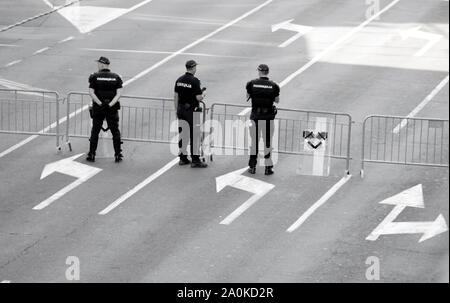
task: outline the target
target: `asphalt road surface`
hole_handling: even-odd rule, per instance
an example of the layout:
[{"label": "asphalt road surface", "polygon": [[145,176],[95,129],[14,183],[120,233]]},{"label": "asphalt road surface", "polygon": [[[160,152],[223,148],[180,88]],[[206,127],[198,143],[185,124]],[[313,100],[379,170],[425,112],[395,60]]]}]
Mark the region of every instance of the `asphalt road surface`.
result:
[{"label": "asphalt road surface", "polygon": [[[175,79],[184,72],[184,64],[189,58],[199,61],[198,76],[207,88],[206,104],[220,103],[245,105],[245,83],[255,77],[257,64],[266,63],[271,67],[271,78],[282,85],[280,108],[348,113],[353,118],[350,175],[345,174],[345,161],[333,159],[329,176],[310,176],[297,174],[302,155],[279,154],[274,176],[264,176],[262,167],[258,167],[257,175],[226,175],[246,167],[248,157],[219,155],[203,170],[179,167],[167,144],[125,141],[123,163],[115,164],[112,157],[112,142],[101,140],[97,162],[89,165],[81,156],[63,164],[78,167],[65,174],[62,168],[42,174],[46,165],[85,153],[89,143],[86,138],[71,138],[72,152],[65,146],[56,153],[54,137],[10,134],[0,134],[0,281],[23,282],[68,282],[67,271],[79,260],[80,282],[448,282],[449,241],[448,234],[449,204],[448,167],[437,167],[374,163],[366,164],[364,178],[360,178],[363,119],[370,114],[404,116],[416,110],[415,117],[448,119],[449,100],[448,71],[448,32],[449,2],[441,0],[345,0],[152,0],[83,0],[62,8],[68,1],[2,0],[0,4],[0,88],[58,91],[63,99],[71,91],[87,92],[89,74],[96,70],[95,59],[104,55],[112,61],[111,68],[123,77],[125,94],[171,98]],[[91,176],[47,205],[39,204],[86,175]],[[448,131],[442,149],[448,166]],[[9,26],[38,15],[44,15],[14,27]],[[2,108],[2,120],[15,113]],[[391,222],[383,223],[389,215],[398,210]],[[386,228],[374,238],[378,225]],[[278,29],[271,27],[289,20]]]}]

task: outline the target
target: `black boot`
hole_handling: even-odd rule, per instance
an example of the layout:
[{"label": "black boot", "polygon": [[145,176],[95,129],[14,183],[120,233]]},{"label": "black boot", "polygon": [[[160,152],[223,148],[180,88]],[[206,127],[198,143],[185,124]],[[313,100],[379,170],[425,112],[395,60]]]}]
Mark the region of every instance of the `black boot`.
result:
[{"label": "black boot", "polygon": [[256,167],[252,166],[248,168],[248,172],[251,174],[255,174],[256,172]]},{"label": "black boot", "polygon": [[265,175],[270,175],[274,174],[273,167],[274,166],[266,166],[265,171]]},{"label": "black boot", "polygon": [[188,156],[180,155],[180,158],[179,165],[182,166],[191,164],[191,161],[186,157]]},{"label": "black boot", "polygon": [[118,163],[122,161],[123,160],[123,156],[121,152],[122,152],[121,145],[124,143],[119,139],[113,139],[113,144],[115,152],[115,162]]},{"label": "black boot", "polygon": [[119,154],[116,154],[115,157],[115,162],[118,163],[122,161],[123,160],[123,156],[120,152]]},{"label": "black boot", "polygon": [[89,162],[95,162],[95,153],[89,152],[87,155],[86,160]]},{"label": "black boot", "polygon": [[193,156],[192,159],[191,167],[194,168],[206,168],[208,165],[206,163],[202,162],[198,156]]}]

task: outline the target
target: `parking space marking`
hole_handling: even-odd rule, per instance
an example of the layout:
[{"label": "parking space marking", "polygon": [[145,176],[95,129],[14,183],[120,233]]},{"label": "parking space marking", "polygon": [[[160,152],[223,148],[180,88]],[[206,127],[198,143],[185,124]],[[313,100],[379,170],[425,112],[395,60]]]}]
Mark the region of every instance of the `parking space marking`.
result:
[{"label": "parking space marking", "polygon": [[[407,118],[412,118],[416,116],[429,102],[433,100],[436,95],[449,83],[449,75],[447,75],[433,90],[412,112],[407,115]],[[404,128],[407,124],[408,119],[403,119],[393,130],[393,134],[398,134],[402,128]]]},{"label": "parking space marking", "polygon": [[344,177],[331,188],[315,203],[292,225],[287,229],[287,232],[291,233],[298,229],[314,212],[328,201],[338,190],[350,180],[352,176],[348,175]]},{"label": "parking space marking", "polygon": [[123,195],[98,214],[101,215],[105,215],[107,214],[116,208],[131,197],[132,196],[138,192],[169,170],[178,163],[179,160],[178,157],[171,161],[159,170],[150,176],[131,190]]}]

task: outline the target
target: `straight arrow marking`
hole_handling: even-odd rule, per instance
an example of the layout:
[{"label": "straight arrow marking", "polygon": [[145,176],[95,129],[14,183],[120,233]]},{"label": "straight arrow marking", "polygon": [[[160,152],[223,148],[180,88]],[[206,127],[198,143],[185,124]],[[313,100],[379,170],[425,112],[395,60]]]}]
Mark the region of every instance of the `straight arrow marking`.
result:
[{"label": "straight arrow marking", "polygon": [[217,192],[221,191],[227,186],[233,187],[239,189],[253,193],[254,195],[246,201],[232,213],[219,223],[225,225],[229,225],[260,199],[274,188],[275,186],[271,184],[255,179],[240,175],[248,168],[244,168],[239,170],[238,170],[216,178],[216,188]]}]

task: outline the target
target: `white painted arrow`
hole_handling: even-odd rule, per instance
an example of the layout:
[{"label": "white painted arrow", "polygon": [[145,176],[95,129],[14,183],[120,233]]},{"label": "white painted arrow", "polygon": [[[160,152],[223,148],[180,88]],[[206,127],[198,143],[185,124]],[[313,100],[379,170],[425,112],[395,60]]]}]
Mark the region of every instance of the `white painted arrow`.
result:
[{"label": "white painted arrow", "polygon": [[[118,18],[139,8],[144,5],[154,1],[152,0],[145,0],[127,9],[119,8],[88,6],[80,6],[78,1],[72,5],[59,9],[58,12],[60,14],[77,28],[81,34],[87,33]],[[54,5],[47,0],[43,0],[52,9],[60,7]]]},{"label": "white painted arrow", "polygon": [[435,221],[429,222],[393,222],[404,209],[408,207],[425,208],[423,194],[422,185],[420,184],[380,202],[380,204],[395,205],[394,209],[391,212],[365,240],[376,241],[380,235],[405,234],[424,234],[418,242],[422,242],[447,231],[448,229],[446,222],[443,216],[439,215]]},{"label": "white painted arrow", "polygon": [[413,38],[427,40],[429,41],[426,45],[417,52],[414,56],[418,57],[422,56],[437,43],[442,39],[442,36],[437,34],[425,32],[420,30],[423,27],[419,26],[414,28],[400,32],[400,34],[403,40],[405,40],[409,38]]},{"label": "white painted arrow", "polygon": [[41,175],[41,180],[52,174],[56,172],[68,175],[77,178],[77,180],[67,186],[33,208],[35,210],[41,210],[57,200],[66,194],[70,191],[82,184],[103,170],[98,168],[93,167],[73,161],[85,154],[78,154],[78,155],[65,159],[46,165]]},{"label": "white painted arrow", "polygon": [[291,19],[274,25],[272,25],[272,32],[275,32],[281,29],[297,32],[299,32],[297,34],[286,41],[280,45],[278,46],[281,48],[287,47],[301,37],[306,34],[313,29],[312,27],[295,24],[291,22],[295,19]]},{"label": "white painted arrow", "polygon": [[241,174],[247,170],[247,167],[239,170],[232,172],[216,178],[216,188],[217,192],[222,191],[225,187],[229,186],[246,191],[253,193],[254,195],[232,213],[223,220],[220,224],[227,225],[231,224],[231,223],[248,209],[260,199],[275,187],[274,185],[255,179],[244,176]]}]

